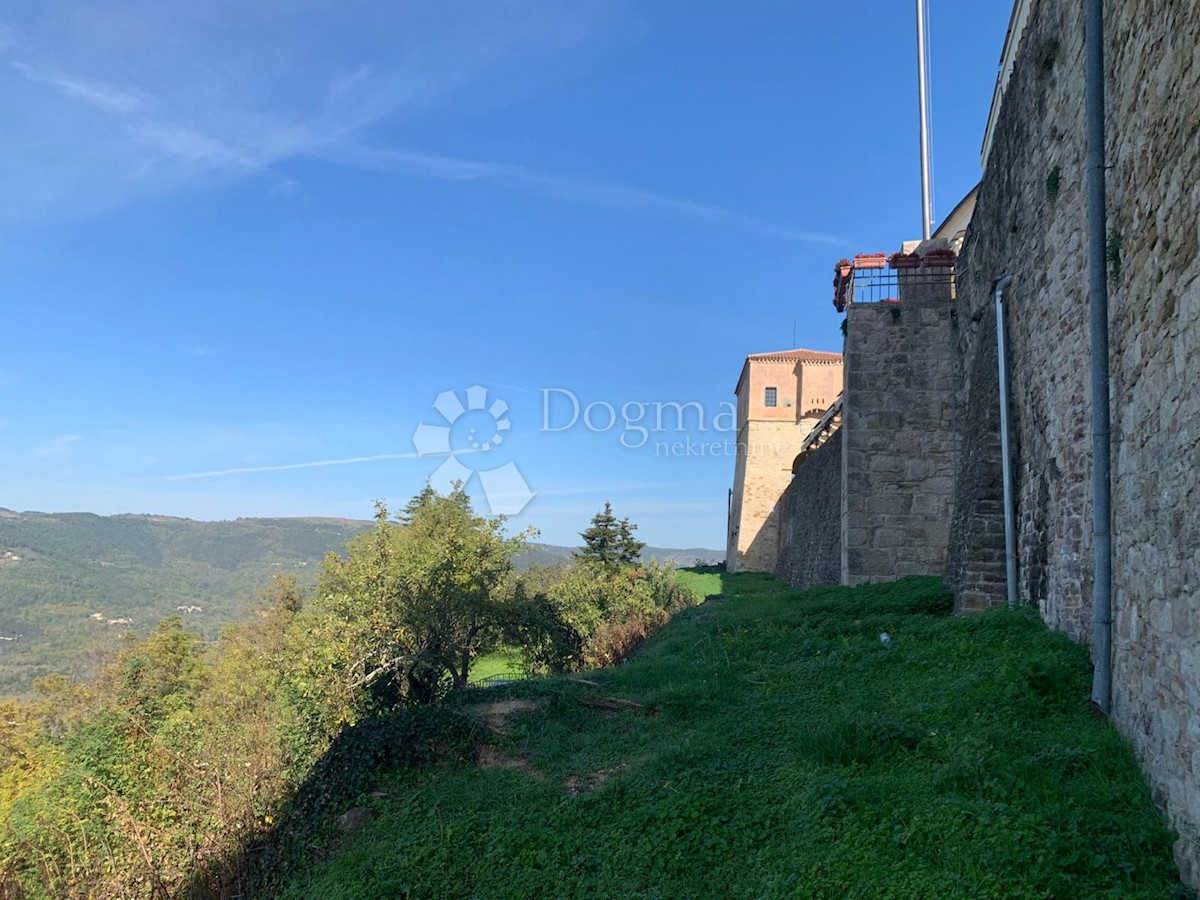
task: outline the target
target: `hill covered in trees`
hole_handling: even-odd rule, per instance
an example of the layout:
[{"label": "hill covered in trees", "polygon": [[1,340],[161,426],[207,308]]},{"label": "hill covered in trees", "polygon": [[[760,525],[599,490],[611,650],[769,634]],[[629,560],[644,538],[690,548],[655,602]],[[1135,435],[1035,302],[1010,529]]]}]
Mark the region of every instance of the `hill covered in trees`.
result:
[{"label": "hill covered in trees", "polygon": [[221,522],[204,522],[159,516],[19,513],[0,510],[0,679],[0,694],[26,691],[34,678],[54,672],[80,677],[94,668],[100,655],[114,647],[121,632],[145,634],[156,621],[176,612],[185,615],[190,628],[212,639],[223,625],[246,617],[258,591],[279,571],[303,572],[317,564],[328,552],[340,550],[350,537],[367,527],[369,523],[334,519],[243,519]]},{"label": "hill covered in trees", "polygon": [[[256,595],[277,573],[297,572],[303,585],[328,552],[341,552],[348,539],[372,526],[369,521],[326,518],[243,519],[209,522],[162,516],[22,513],[0,508],[0,695],[25,693],[36,678],[53,672],[82,678],[94,672],[102,659],[116,649],[121,634],[132,632],[142,637],[165,615],[183,614],[189,629],[213,640],[225,624],[244,620],[256,605]],[[533,543],[518,562],[518,566],[554,564],[570,557],[573,549]],[[644,555],[688,565],[718,557],[716,550],[647,548]]]}]

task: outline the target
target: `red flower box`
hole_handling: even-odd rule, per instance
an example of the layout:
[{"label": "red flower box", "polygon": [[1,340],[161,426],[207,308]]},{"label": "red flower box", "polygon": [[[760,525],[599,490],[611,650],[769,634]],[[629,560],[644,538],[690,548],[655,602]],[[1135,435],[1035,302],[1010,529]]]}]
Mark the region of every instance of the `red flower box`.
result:
[{"label": "red flower box", "polygon": [[922,260],[920,256],[916,253],[906,254],[898,252],[892,255],[888,260],[888,264],[894,269],[917,268],[921,266]]},{"label": "red flower box", "polygon": [[871,254],[857,254],[854,259],[854,267],[861,269],[881,269],[885,267],[887,263],[887,259],[885,253],[875,253]]}]

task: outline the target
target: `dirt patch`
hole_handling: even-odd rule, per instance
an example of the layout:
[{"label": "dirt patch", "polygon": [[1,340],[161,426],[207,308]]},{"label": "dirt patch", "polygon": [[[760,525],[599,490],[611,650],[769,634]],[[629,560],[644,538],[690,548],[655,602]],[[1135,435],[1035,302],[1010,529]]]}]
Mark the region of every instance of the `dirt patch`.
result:
[{"label": "dirt patch", "polygon": [[621,764],[615,767],[598,771],[583,775],[571,775],[564,782],[563,789],[569,796],[577,796],[595,791],[610,778],[619,774],[629,768],[629,764]]},{"label": "dirt patch", "polygon": [[[541,705],[536,701],[525,699],[511,699],[470,706],[465,710],[470,717],[492,733],[504,737],[508,736],[510,720],[517,715],[535,710]],[[539,780],[543,780],[545,776],[533,768],[523,753],[512,754],[502,746],[506,742],[502,741],[497,744],[482,742],[475,743],[473,750],[475,763],[482,769],[503,769],[520,771]]]},{"label": "dirt patch", "polygon": [[539,705],[535,701],[520,699],[499,701],[467,707],[466,712],[474,719],[488,729],[498,734],[507,734],[509,721],[514,715],[536,709]]}]

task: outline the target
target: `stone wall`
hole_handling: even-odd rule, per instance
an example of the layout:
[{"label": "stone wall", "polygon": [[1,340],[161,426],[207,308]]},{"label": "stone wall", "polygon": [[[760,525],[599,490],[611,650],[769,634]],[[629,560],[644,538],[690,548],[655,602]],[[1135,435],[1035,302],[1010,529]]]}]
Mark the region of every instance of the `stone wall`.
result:
[{"label": "stone wall", "polygon": [[1180,863],[1192,884],[1200,884],[1200,48],[1200,5],[1187,0],[1126,2],[1108,5],[1108,71],[1113,79],[1109,107],[1109,233],[1119,240],[1120,264],[1111,276],[1112,345],[1114,560],[1114,716],[1146,765],[1153,784],[1181,835]]},{"label": "stone wall", "polygon": [[842,426],[844,513],[841,582],[849,585],[921,574],[941,574],[945,567],[957,436],[952,427],[955,366],[948,282],[937,299],[921,299],[912,292],[900,303],[851,304],[847,311],[847,334],[844,358],[845,389]]},{"label": "stone wall", "polygon": [[[945,582],[954,590],[957,612],[978,612],[1006,600],[1005,550],[997,356],[995,318],[984,305],[968,310],[960,298],[957,316],[970,316],[964,327],[956,328],[957,363],[956,422],[964,438],[957,461]],[[965,256],[960,259],[960,275],[969,270]]]},{"label": "stone wall", "polygon": [[775,575],[793,587],[804,588],[819,585],[839,584],[841,579],[842,452],[840,429],[830,437],[801,464],[779,503],[779,544]]},{"label": "stone wall", "polygon": [[[1088,430],[1087,284],[1084,269],[1083,213],[1086,188],[1083,145],[1082,7],[1039,3],[1034,8],[994,137],[988,169],[959,263],[959,348],[962,352],[961,370],[977,376],[959,383],[964,467],[974,462],[1000,469],[996,425],[978,429],[980,417],[998,424],[993,285],[1005,273],[1015,276],[1005,300],[1011,403],[1010,409],[1018,531],[1019,594],[1038,603],[1046,622],[1078,639],[1090,633],[1090,567],[1083,564],[1090,556],[1090,436]],[[982,566],[995,566],[990,547],[976,546],[970,564],[951,574],[962,604],[971,609],[1004,601],[1003,579],[987,582],[986,598],[968,592],[962,578],[980,583]],[[974,518],[977,533],[1002,530],[1003,513],[997,485],[982,498],[986,514],[957,506],[955,520]],[[963,468],[958,479],[962,494],[987,491],[974,472]]]},{"label": "stone wall", "polygon": [[[1107,141],[1108,159],[1114,560],[1114,722],[1131,741],[1180,838],[1176,854],[1186,879],[1200,882],[1200,487],[1200,165],[1200,4],[1182,0],[1106,2]],[[1006,307],[1011,376],[1020,594],[1037,605],[1048,624],[1078,639],[1090,639],[1092,572],[1086,253],[1083,37],[1082,6],[1035,2],[996,128],[991,155],[959,267],[959,426],[962,437],[948,577],[964,610],[1003,600],[994,572],[998,456],[993,422],[998,415],[995,393],[985,382],[995,361],[991,284],[1004,273],[1015,276]]]}]

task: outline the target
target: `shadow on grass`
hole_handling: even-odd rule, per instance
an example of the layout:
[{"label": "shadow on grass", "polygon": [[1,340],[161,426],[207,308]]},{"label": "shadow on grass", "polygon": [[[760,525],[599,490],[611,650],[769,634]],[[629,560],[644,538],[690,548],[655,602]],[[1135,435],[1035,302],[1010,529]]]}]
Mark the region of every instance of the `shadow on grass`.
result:
[{"label": "shadow on grass", "polygon": [[216,900],[220,898],[264,898],[274,896],[277,886],[298,870],[310,865],[314,855],[335,849],[337,837],[344,829],[337,816],[376,787],[381,775],[410,767],[426,766],[438,761],[466,760],[470,755],[475,728],[453,706],[404,708],[380,715],[343,729],[316,763],[270,831],[232,857],[195,873],[177,896],[194,900]]}]

